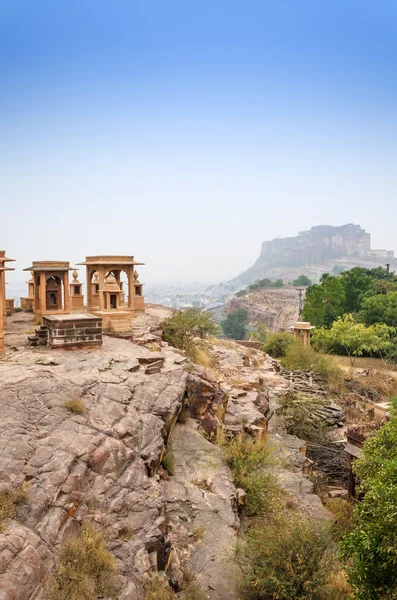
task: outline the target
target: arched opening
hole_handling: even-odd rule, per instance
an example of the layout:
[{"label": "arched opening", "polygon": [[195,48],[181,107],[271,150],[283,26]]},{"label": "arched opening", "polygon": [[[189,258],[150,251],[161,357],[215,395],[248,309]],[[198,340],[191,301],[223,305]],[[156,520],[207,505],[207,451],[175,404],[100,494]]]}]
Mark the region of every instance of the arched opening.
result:
[{"label": "arched opening", "polygon": [[93,308],[99,308],[99,273],[94,268],[90,273],[89,281],[87,283],[87,290],[88,296],[89,306]]},{"label": "arched opening", "polygon": [[47,279],[46,284],[46,310],[60,310],[64,305],[63,291],[62,280],[59,276],[52,276]]},{"label": "arched opening", "polygon": [[120,286],[122,291],[120,301],[120,303],[122,307],[126,307],[128,306],[129,294],[130,293],[128,279],[127,273],[124,271],[120,271]]}]

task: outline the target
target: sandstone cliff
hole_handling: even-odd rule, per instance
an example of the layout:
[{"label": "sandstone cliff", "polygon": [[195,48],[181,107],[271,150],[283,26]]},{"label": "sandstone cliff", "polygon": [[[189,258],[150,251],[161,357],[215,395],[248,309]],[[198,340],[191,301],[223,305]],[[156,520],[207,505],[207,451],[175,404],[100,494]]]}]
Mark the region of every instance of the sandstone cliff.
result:
[{"label": "sandstone cliff", "polygon": [[[265,288],[255,292],[251,292],[244,296],[234,298],[228,303],[226,312],[231,312],[239,308],[244,308],[248,311],[249,321],[251,324],[262,323],[266,325],[270,331],[276,331],[285,329],[293,325],[299,318],[299,292],[298,288]],[[302,293],[304,298],[304,290]]]}]

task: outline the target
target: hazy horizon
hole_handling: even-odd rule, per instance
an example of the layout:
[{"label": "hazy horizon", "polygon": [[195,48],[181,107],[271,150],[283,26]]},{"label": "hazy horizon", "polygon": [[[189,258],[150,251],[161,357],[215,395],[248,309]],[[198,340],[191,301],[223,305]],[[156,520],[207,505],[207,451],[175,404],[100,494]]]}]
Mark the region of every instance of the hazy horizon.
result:
[{"label": "hazy horizon", "polygon": [[397,165],[397,7],[391,2],[285,2],[276,4],[264,1],[201,3],[120,1],[96,3],[5,0],[0,7],[0,73],[2,84],[0,100],[0,247],[17,260],[16,271],[8,275],[9,282],[25,282],[30,274],[21,272],[35,260],[69,260],[73,266],[90,254],[132,254],[147,265],[138,269],[145,284],[183,281],[213,283],[231,279],[255,263],[264,240],[295,235],[313,225],[357,223],[371,233],[372,247],[396,250],[395,236]]}]

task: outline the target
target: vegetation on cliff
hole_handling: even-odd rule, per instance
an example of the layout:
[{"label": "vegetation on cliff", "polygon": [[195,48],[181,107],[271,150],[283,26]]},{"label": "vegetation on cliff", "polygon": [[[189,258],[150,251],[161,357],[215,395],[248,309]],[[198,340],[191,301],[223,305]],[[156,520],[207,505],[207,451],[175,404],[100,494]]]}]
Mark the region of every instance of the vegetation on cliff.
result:
[{"label": "vegetation on cliff", "polygon": [[82,530],[81,535],[70,538],[66,543],[62,551],[58,571],[53,580],[47,600],[95,600],[99,597],[112,597],[112,575],[115,570],[115,560],[111,553],[106,550],[104,537],[98,529],[90,524],[84,524]]},{"label": "vegetation on cliff", "polygon": [[382,426],[377,432],[364,443],[362,456],[354,462],[353,468],[359,482],[359,492],[363,496],[355,509],[356,526],[343,542],[344,556],[348,560],[350,580],[355,589],[357,600],[392,600],[397,598],[397,522],[396,517],[397,495],[397,404],[395,400],[390,421]]},{"label": "vegetation on cliff", "polygon": [[315,523],[297,510],[294,504],[280,487],[270,469],[276,465],[270,448],[262,440],[255,440],[245,435],[229,439],[221,434],[218,438],[218,442],[232,471],[236,484],[244,489],[247,494],[245,513],[250,519],[246,530],[236,550],[236,558],[240,566],[242,575],[240,585],[241,597],[247,600],[348,600],[349,590],[338,565],[332,543],[332,527],[328,524]]}]

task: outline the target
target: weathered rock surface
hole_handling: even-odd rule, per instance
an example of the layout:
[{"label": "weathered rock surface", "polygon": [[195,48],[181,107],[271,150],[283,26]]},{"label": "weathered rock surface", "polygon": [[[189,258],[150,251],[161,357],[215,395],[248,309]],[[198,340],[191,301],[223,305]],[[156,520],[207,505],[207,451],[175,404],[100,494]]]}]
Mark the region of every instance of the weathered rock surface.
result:
[{"label": "weathered rock surface", "polygon": [[187,424],[176,426],[172,434],[172,447],[175,457],[174,477],[164,483],[168,518],[171,522],[170,535],[182,564],[190,565],[199,582],[210,598],[221,600],[234,599],[238,597],[235,587],[236,583],[236,568],[227,556],[232,556],[239,526],[239,521],[236,514],[237,494],[229,468],[224,463],[220,449],[205,439],[197,430],[197,425],[190,419]]},{"label": "weathered rock surface", "polygon": [[[175,422],[185,391],[187,374],[182,367],[172,369],[177,354],[164,348],[161,357],[168,368],[148,376],[143,369],[135,370],[140,361],[149,365],[154,354],[127,341],[105,337],[102,350],[52,353],[31,351],[19,353],[0,363],[0,400],[2,417],[0,427],[0,479],[8,485],[18,485],[28,481],[28,501],[19,511],[19,523],[13,522],[0,535],[0,598],[7,600],[44,599],[45,584],[56,560],[56,554],[65,538],[77,529],[78,523],[88,516],[105,528],[109,541],[109,547],[116,558],[118,569],[118,597],[131,600],[142,597],[142,575],[152,569],[149,555],[156,551],[159,568],[165,565],[167,548],[164,493],[157,476],[151,477],[161,459],[165,437]],[[66,401],[80,399],[84,405],[84,414],[76,414],[64,408]],[[119,534],[123,527],[128,527],[135,534],[129,542],[121,539]]]},{"label": "weathered rock surface", "polygon": [[[117,560],[117,600],[143,600],[142,582],[146,574],[156,569],[165,570],[175,589],[180,585],[184,565],[193,570],[210,599],[225,600],[236,598],[234,568],[228,556],[235,542],[239,524],[238,509],[244,501],[244,492],[236,489],[219,449],[200,434],[214,435],[221,424],[234,433],[244,431],[256,436],[268,436],[281,460],[276,473],[281,484],[308,514],[320,519],[328,518],[307,477],[311,465],[304,453],[305,443],[294,436],[287,436],[275,414],[280,396],[301,386],[321,392],[321,382],[313,381],[308,374],[295,375],[282,369],[279,364],[259,351],[220,341],[208,348],[214,364],[213,370],[191,365],[187,358],[160,340],[159,321],[170,312],[157,306],[155,311],[137,319],[136,332],[138,342],[105,336],[102,350],[55,351],[26,348],[26,318],[9,336],[9,352],[5,360],[0,360],[0,485],[28,484],[28,500],[18,508],[17,520],[8,521],[0,536],[0,600],[43,600],[50,575],[56,566],[62,545],[69,536],[77,532],[82,521],[89,518],[102,526],[108,538],[108,547]],[[175,475],[167,479],[159,466],[169,434],[175,459]],[[64,407],[68,400],[81,400],[84,406],[83,414],[74,413]],[[183,406],[188,407],[191,418],[184,424],[174,425]],[[134,534],[129,540],[122,533],[126,528]],[[144,337],[155,335],[156,342]]]}]

